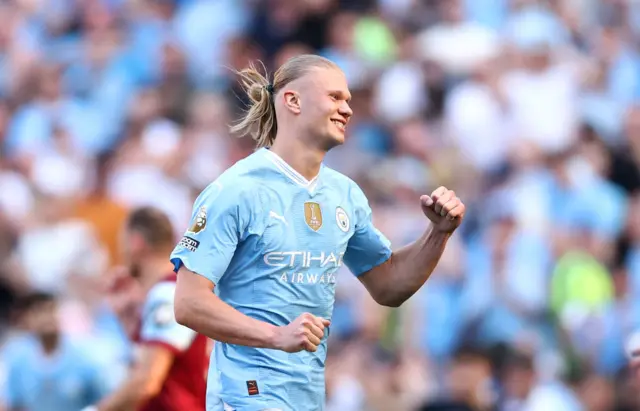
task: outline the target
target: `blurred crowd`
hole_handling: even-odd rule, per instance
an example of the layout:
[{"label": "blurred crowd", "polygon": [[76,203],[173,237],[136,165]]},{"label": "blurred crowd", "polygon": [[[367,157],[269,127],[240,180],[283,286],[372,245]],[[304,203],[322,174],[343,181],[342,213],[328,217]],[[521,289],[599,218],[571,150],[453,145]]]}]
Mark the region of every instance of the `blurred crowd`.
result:
[{"label": "blurred crowd", "polygon": [[[356,113],[349,126],[347,144],[329,153],[327,164],[355,179],[369,196],[376,225],[399,247],[417,238],[427,225],[417,197],[445,184],[467,203],[468,214],[427,285],[399,310],[378,307],[348,271],[339,275],[327,370],[328,411],[442,410],[559,411],[620,411],[640,408],[640,383],[633,380],[627,365],[640,323],[640,0],[4,0],[0,5],[0,327],[4,344],[0,356],[2,393],[12,383],[9,362],[16,336],[58,324],[64,336],[79,341],[77,359],[98,358],[97,384],[106,392],[119,381],[133,350],[104,297],[103,286],[121,262],[118,233],[129,209],[144,205],[157,206],[171,217],[178,236],[189,223],[193,198],[220,173],[253,150],[253,140],[229,135],[228,128],[246,106],[232,70],[261,59],[270,73],[291,55],[316,52],[333,60],[347,73]],[[55,295],[59,305],[57,320],[46,316],[30,322],[15,314],[23,296],[35,291]],[[48,367],[46,357],[28,363],[35,370]]]}]

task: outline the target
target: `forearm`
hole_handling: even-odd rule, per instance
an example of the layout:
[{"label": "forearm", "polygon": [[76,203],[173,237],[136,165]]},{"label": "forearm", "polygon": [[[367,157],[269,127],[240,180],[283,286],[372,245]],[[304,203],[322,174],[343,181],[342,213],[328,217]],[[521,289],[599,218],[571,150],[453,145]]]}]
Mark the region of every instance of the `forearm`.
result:
[{"label": "forearm", "polygon": [[379,277],[383,279],[384,285],[380,289],[380,303],[389,306],[397,307],[406,301],[422,287],[432,274],[440,259],[451,234],[441,233],[430,227],[417,241],[394,252],[388,262],[383,265],[384,272]]},{"label": "forearm", "polygon": [[145,382],[127,381],[127,383],[122,385],[120,388],[111,395],[104,399],[96,406],[95,411],[118,411],[135,410],[147,397],[144,390]]},{"label": "forearm", "polygon": [[241,313],[221,300],[209,290],[203,290],[197,294],[181,300],[177,298],[175,302],[176,312],[176,318],[179,323],[214,340],[231,344],[263,348],[274,348],[274,339],[276,326],[249,317]]}]

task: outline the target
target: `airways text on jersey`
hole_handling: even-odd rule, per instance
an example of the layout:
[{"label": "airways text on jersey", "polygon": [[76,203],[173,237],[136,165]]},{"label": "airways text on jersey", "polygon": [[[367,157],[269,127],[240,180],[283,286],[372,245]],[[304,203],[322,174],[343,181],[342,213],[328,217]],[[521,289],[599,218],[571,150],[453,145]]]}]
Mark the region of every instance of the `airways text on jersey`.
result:
[{"label": "airways text on jersey", "polygon": [[273,278],[281,282],[293,284],[304,284],[324,286],[328,285],[335,286],[336,282],[336,277],[335,273],[343,263],[344,252],[316,252],[299,250],[297,251],[282,251],[270,252],[264,255],[263,260],[266,265],[276,269],[275,274]]},{"label": "airways text on jersey", "polygon": [[280,275],[279,280],[283,282],[291,283],[296,284],[303,284],[336,285],[336,276],[334,273],[318,274],[307,273],[297,272],[285,272]]}]

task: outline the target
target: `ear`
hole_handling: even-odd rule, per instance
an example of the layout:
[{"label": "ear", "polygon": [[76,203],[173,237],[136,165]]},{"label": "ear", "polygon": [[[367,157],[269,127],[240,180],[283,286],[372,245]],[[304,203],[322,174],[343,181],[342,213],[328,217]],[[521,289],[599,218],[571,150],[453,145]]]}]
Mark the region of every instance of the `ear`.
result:
[{"label": "ear", "polygon": [[284,104],[286,108],[295,114],[299,114],[301,110],[301,106],[300,97],[297,92],[287,90],[283,94]]}]

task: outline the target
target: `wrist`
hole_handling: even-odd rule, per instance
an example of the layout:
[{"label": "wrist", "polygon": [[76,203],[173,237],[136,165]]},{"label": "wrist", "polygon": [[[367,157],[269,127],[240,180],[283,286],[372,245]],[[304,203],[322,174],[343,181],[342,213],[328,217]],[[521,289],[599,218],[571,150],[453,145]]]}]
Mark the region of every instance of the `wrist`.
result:
[{"label": "wrist", "polygon": [[280,345],[278,335],[279,337],[279,327],[268,323],[264,323],[264,332],[263,342],[264,348],[275,349],[280,349]]},{"label": "wrist", "polygon": [[427,241],[431,243],[431,242],[436,243],[446,243],[449,238],[451,237],[452,233],[447,231],[440,230],[433,224],[427,232]]}]

